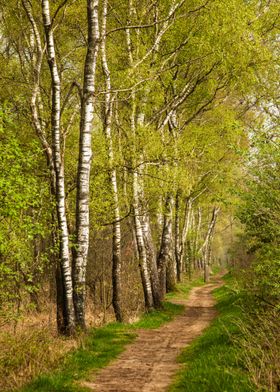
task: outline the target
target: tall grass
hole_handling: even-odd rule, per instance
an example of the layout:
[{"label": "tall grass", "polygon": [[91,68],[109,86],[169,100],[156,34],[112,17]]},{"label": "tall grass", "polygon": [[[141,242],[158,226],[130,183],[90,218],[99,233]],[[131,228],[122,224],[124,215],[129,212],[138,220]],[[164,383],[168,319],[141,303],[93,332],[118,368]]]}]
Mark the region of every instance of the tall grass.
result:
[{"label": "tall grass", "polygon": [[76,341],[53,336],[52,331],[44,326],[41,328],[35,328],[30,331],[26,330],[20,331],[15,334],[6,332],[2,332],[0,336],[0,391],[10,391],[26,382],[30,381],[35,375],[42,372],[50,366],[55,367],[64,354],[78,345]]},{"label": "tall grass", "polygon": [[280,391],[280,317],[279,310],[275,308],[253,306],[249,303],[244,311],[246,314],[245,318],[240,320],[238,325],[242,334],[235,339],[235,344],[242,348],[242,360],[257,391],[276,392]]}]

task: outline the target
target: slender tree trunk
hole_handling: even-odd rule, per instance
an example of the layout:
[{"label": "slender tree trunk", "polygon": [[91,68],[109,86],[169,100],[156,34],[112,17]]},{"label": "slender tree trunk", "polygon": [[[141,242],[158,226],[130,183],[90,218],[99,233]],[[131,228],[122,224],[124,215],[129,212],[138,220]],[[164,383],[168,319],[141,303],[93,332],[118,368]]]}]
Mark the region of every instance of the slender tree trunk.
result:
[{"label": "slender tree trunk", "polygon": [[152,237],[149,217],[146,211],[145,213],[144,211],[142,219],[142,225],[146,250],[148,265],[150,273],[151,282],[153,297],[153,304],[156,309],[160,309],[162,307],[160,289],[159,279],[157,267],[156,253]]},{"label": "slender tree trunk", "polygon": [[220,208],[218,207],[214,207],[212,212],[212,216],[209,224],[208,229],[204,243],[201,248],[203,257],[204,269],[204,281],[207,282],[209,281],[209,273],[210,261],[209,257],[211,252],[211,248],[212,240],[217,219],[218,214],[220,210]]},{"label": "slender tree trunk", "polygon": [[[148,261],[147,252],[143,230],[142,220],[143,212],[143,206],[141,202],[142,191],[136,167],[133,170],[133,179],[132,183],[133,193],[133,203],[134,219],[136,239],[138,253],[139,259],[139,264],[144,295],[145,302],[145,306],[147,310],[153,308],[153,299],[151,282],[150,277],[150,272],[148,266]],[[133,137],[133,146],[135,150],[136,144],[136,127],[135,118],[136,110],[135,97],[135,93],[133,92],[131,100],[132,100],[132,110],[130,118],[131,120],[131,129]],[[135,165],[135,160],[133,160],[133,164]]]},{"label": "slender tree trunk", "polygon": [[47,46],[48,62],[50,70],[52,82],[52,114],[51,118],[53,159],[54,165],[56,190],[55,188],[59,236],[59,255],[61,262],[61,272],[64,292],[65,294],[65,333],[72,334],[75,329],[75,319],[73,301],[73,293],[70,256],[69,247],[69,238],[65,206],[65,192],[64,165],[62,159],[61,149],[60,120],[60,98],[61,92],[60,79],[56,62],[54,41],[50,15],[49,0],[42,0],[42,13]]},{"label": "slender tree trunk", "polygon": [[153,296],[149,272],[148,267],[147,254],[145,244],[141,219],[141,212],[139,200],[139,183],[138,174],[136,170],[134,170],[133,175],[133,200],[134,218],[136,235],[136,239],[139,257],[139,264],[144,295],[146,309],[149,310],[153,307]]},{"label": "slender tree trunk", "polygon": [[180,194],[179,189],[176,194],[175,209],[175,250],[176,268],[176,272],[177,282],[181,282],[181,276],[182,268],[181,264],[182,262],[181,258],[182,254],[182,242],[180,236],[181,236],[180,229]]},{"label": "slender tree trunk", "polygon": [[163,205],[162,196],[160,196],[159,201],[159,203],[157,215],[157,244],[158,248],[160,247],[162,234],[163,223],[164,217],[163,219],[163,214],[162,209],[163,211]]},{"label": "slender tree trunk", "polygon": [[121,230],[120,223],[118,222],[113,224],[113,248],[112,271],[112,302],[115,314],[116,320],[122,323],[123,317],[121,306]]},{"label": "slender tree trunk", "polygon": [[79,156],[77,180],[76,213],[76,245],[75,249],[73,278],[74,282],[74,300],[76,320],[76,324],[81,328],[85,328],[85,303],[86,289],[85,282],[89,243],[89,197],[90,175],[92,152],[91,142],[94,102],[95,82],[97,62],[97,58],[99,49],[99,18],[98,14],[99,4],[99,0],[87,0],[88,36],[87,54],[85,60],[83,90],[81,109],[79,152]]},{"label": "slender tree trunk", "polygon": [[[144,242],[146,250],[147,261],[151,284],[153,296],[153,307],[159,310],[162,306],[161,301],[159,279],[157,267],[156,251],[153,240],[150,220],[149,213],[148,204],[145,199],[144,184],[143,177],[145,168],[144,165],[140,165],[138,170],[139,176],[138,174],[139,197],[141,212],[140,220],[141,220]],[[138,123],[143,126],[144,115],[140,116],[141,120],[138,119]],[[139,160],[143,160],[142,155]]]},{"label": "slender tree trunk", "polygon": [[107,13],[108,1],[104,0],[103,5],[102,25],[101,42],[101,47],[102,65],[105,78],[106,91],[105,98],[104,123],[104,131],[107,143],[111,187],[113,196],[114,204],[113,210],[114,214],[112,252],[113,256],[112,261],[112,286],[113,290],[112,297],[112,302],[115,314],[116,320],[120,322],[123,321],[123,317],[121,309],[121,229],[119,205],[118,186],[116,169],[113,167],[114,163],[114,152],[111,128],[112,116],[112,105],[113,105],[111,93],[111,78],[107,60],[106,49],[106,35]]},{"label": "slender tree trunk", "polygon": [[186,255],[188,236],[190,228],[190,224],[192,207],[193,200],[189,197],[188,197],[185,204],[185,208],[183,222],[183,227],[180,240],[180,245],[181,251],[179,255],[179,267],[182,274],[183,270],[186,272]]},{"label": "slender tree trunk", "polygon": [[194,250],[195,252],[194,245],[195,247],[194,241],[195,243],[194,236],[194,231],[195,225],[194,212],[192,208],[190,216],[190,221],[189,226],[191,233],[192,234],[187,237],[186,245],[187,249],[187,260],[188,270],[189,280],[191,280],[193,271],[194,269]]},{"label": "slender tree trunk", "polygon": [[161,244],[157,263],[158,267],[158,271],[161,290],[161,298],[163,298],[166,292],[166,289],[170,290],[174,289],[176,283],[174,273],[174,264],[172,248],[172,217],[173,199],[170,193],[166,198],[165,206],[163,227]]},{"label": "slender tree trunk", "polygon": [[[33,31],[34,39],[34,48],[36,44],[36,54],[33,59],[32,63],[33,79],[33,85],[30,104],[31,110],[32,122],[37,135],[40,141],[45,154],[47,163],[50,173],[50,189],[51,195],[54,201],[56,200],[56,176],[53,155],[53,151],[47,140],[45,126],[45,124],[40,117],[38,107],[36,106],[41,106],[40,99],[40,88],[39,90],[41,71],[44,52],[42,47],[40,33],[39,29],[33,15],[31,6],[28,0],[22,0],[22,3]],[[65,288],[63,282],[63,275],[61,265],[61,260],[59,260],[59,256],[54,252],[52,256],[56,271],[56,292],[57,314],[57,328],[59,333],[65,334],[67,330],[67,318]],[[57,233],[57,218],[54,211],[52,214],[52,247],[54,251],[57,247],[59,243],[59,239]]]},{"label": "slender tree trunk", "polygon": [[193,258],[194,268],[196,269],[200,268],[198,258],[197,260],[198,246],[199,238],[201,226],[201,210],[199,207],[197,214],[197,221],[195,217],[195,222],[194,226],[195,228],[193,244]]}]

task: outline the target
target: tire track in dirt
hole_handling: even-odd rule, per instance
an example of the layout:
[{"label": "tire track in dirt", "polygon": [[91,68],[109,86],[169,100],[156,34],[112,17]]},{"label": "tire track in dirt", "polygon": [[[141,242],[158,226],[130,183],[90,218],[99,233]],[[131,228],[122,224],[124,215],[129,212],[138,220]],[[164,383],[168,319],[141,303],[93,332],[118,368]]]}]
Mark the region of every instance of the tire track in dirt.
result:
[{"label": "tire track in dirt", "polygon": [[186,300],[173,300],[174,303],[185,305],[185,310],[183,314],[177,317],[172,321],[155,330],[137,330],[138,336],[134,342],[128,346],[122,354],[108,366],[100,371],[94,378],[93,382],[83,382],[83,385],[96,392],[162,392],[166,391],[171,382],[171,379],[181,366],[175,361],[181,351],[196,338],[201,335],[203,331],[217,315],[215,307],[215,301],[211,293],[215,288],[220,287],[223,283],[220,277],[215,276],[209,284],[199,287],[193,288],[191,292]]}]

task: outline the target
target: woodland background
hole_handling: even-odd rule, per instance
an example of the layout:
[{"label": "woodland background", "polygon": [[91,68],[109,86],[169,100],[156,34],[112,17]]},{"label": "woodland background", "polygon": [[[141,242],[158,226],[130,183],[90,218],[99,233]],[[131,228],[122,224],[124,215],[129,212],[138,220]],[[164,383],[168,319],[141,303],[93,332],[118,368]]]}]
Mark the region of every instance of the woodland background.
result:
[{"label": "woodland background", "polygon": [[[214,265],[235,269],[239,282],[238,290],[244,290],[254,316],[246,324],[244,335],[255,340],[252,331],[259,331],[260,350],[268,343],[262,342],[263,327],[277,342],[278,330],[280,265],[279,225],[280,221],[279,84],[279,2],[257,0],[162,0],[158,1],[56,0],[11,0],[1,1],[0,90],[0,310],[1,342],[4,348],[0,358],[0,367],[8,386],[16,386],[40,371],[31,361],[44,350],[49,350],[54,359],[77,344],[76,338],[64,341],[60,348],[54,348],[61,338],[55,334],[76,336],[88,326],[95,326],[111,320],[132,321],[142,312],[161,308],[165,293],[175,289],[176,283],[201,273],[207,281]],[[270,375],[256,377],[256,385],[269,377],[271,390],[279,385],[278,357],[275,342],[263,368],[274,363]],[[24,347],[37,346],[32,354],[24,352]],[[9,350],[23,354],[18,362]]]}]

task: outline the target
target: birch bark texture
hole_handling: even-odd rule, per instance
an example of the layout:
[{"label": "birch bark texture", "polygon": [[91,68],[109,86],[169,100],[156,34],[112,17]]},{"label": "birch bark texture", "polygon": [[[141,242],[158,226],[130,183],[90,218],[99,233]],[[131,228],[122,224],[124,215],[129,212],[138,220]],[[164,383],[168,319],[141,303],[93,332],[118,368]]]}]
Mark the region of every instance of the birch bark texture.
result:
[{"label": "birch bark texture", "polygon": [[61,90],[61,84],[56,59],[55,47],[49,1],[47,0],[42,0],[42,10],[43,22],[45,34],[47,50],[47,56],[51,77],[52,100],[51,115],[52,147],[53,154],[52,154],[55,177],[55,185],[56,205],[58,222],[59,238],[59,253],[61,264],[63,287],[65,296],[64,299],[65,308],[64,315],[65,333],[72,334],[75,329],[75,319],[73,299],[73,290],[71,270],[71,264],[69,246],[69,237],[65,204],[65,189],[64,166],[61,151],[61,135],[60,126],[61,106],[60,102]]},{"label": "birch bark texture", "polygon": [[180,231],[180,222],[181,200],[181,196],[178,191],[176,195],[175,210],[175,255],[176,263],[177,281],[181,281],[181,274],[185,268],[186,244],[190,228],[190,221],[192,208],[193,200],[190,196],[186,198],[185,203],[185,208],[184,208],[182,229]]},{"label": "birch bark texture", "polygon": [[150,275],[151,283],[153,298],[153,305],[156,310],[162,308],[161,295],[158,271],[157,268],[156,252],[152,236],[150,220],[149,216],[146,211],[142,217],[142,227],[144,239],[145,247],[146,247],[147,261],[148,266]]},{"label": "birch bark texture", "polygon": [[142,285],[144,293],[145,305],[146,309],[149,310],[153,308],[153,298],[152,289],[148,267],[147,253],[146,250],[143,229],[141,221],[141,212],[139,200],[139,183],[138,174],[136,170],[134,170],[133,175],[133,202],[134,218],[136,235],[136,239],[138,251],[139,259],[139,265],[141,277]]},{"label": "birch bark texture", "polygon": [[96,75],[97,61],[100,43],[99,18],[99,0],[87,0],[88,39],[87,40],[87,51],[84,68],[84,76],[81,109],[80,128],[79,151],[79,157],[77,175],[76,217],[76,242],[74,256],[74,269],[73,273],[74,289],[74,298],[76,321],[77,326],[81,328],[85,328],[85,322],[86,272],[89,244],[89,197],[90,175],[92,152],[92,148],[91,144],[92,136],[94,108],[94,96],[96,85]]},{"label": "birch bark texture", "polygon": [[113,225],[112,254],[112,302],[116,319],[117,321],[122,322],[123,318],[121,307],[121,225],[118,188],[117,173],[116,169],[114,166],[114,154],[112,130],[111,128],[112,122],[113,99],[111,92],[111,77],[110,70],[108,65],[106,49],[107,16],[108,8],[108,1],[104,0],[103,3],[102,19],[101,38],[101,42],[100,47],[103,71],[105,78],[105,94],[103,127],[107,145],[110,183],[113,197],[113,214],[114,218]]},{"label": "birch bark texture", "polygon": [[159,252],[158,261],[157,260],[159,278],[161,290],[161,298],[163,299],[167,289],[174,288],[175,282],[175,276],[173,255],[172,248],[172,213],[174,201],[172,195],[168,194],[165,201],[164,218],[161,243]]},{"label": "birch bark texture", "polygon": [[214,207],[212,211],[211,220],[210,220],[207,232],[204,243],[203,244],[201,249],[203,257],[204,271],[204,281],[207,282],[209,281],[209,276],[210,270],[209,272],[210,264],[210,259],[212,243],[214,232],[215,227],[217,219],[220,209],[219,207]]}]

